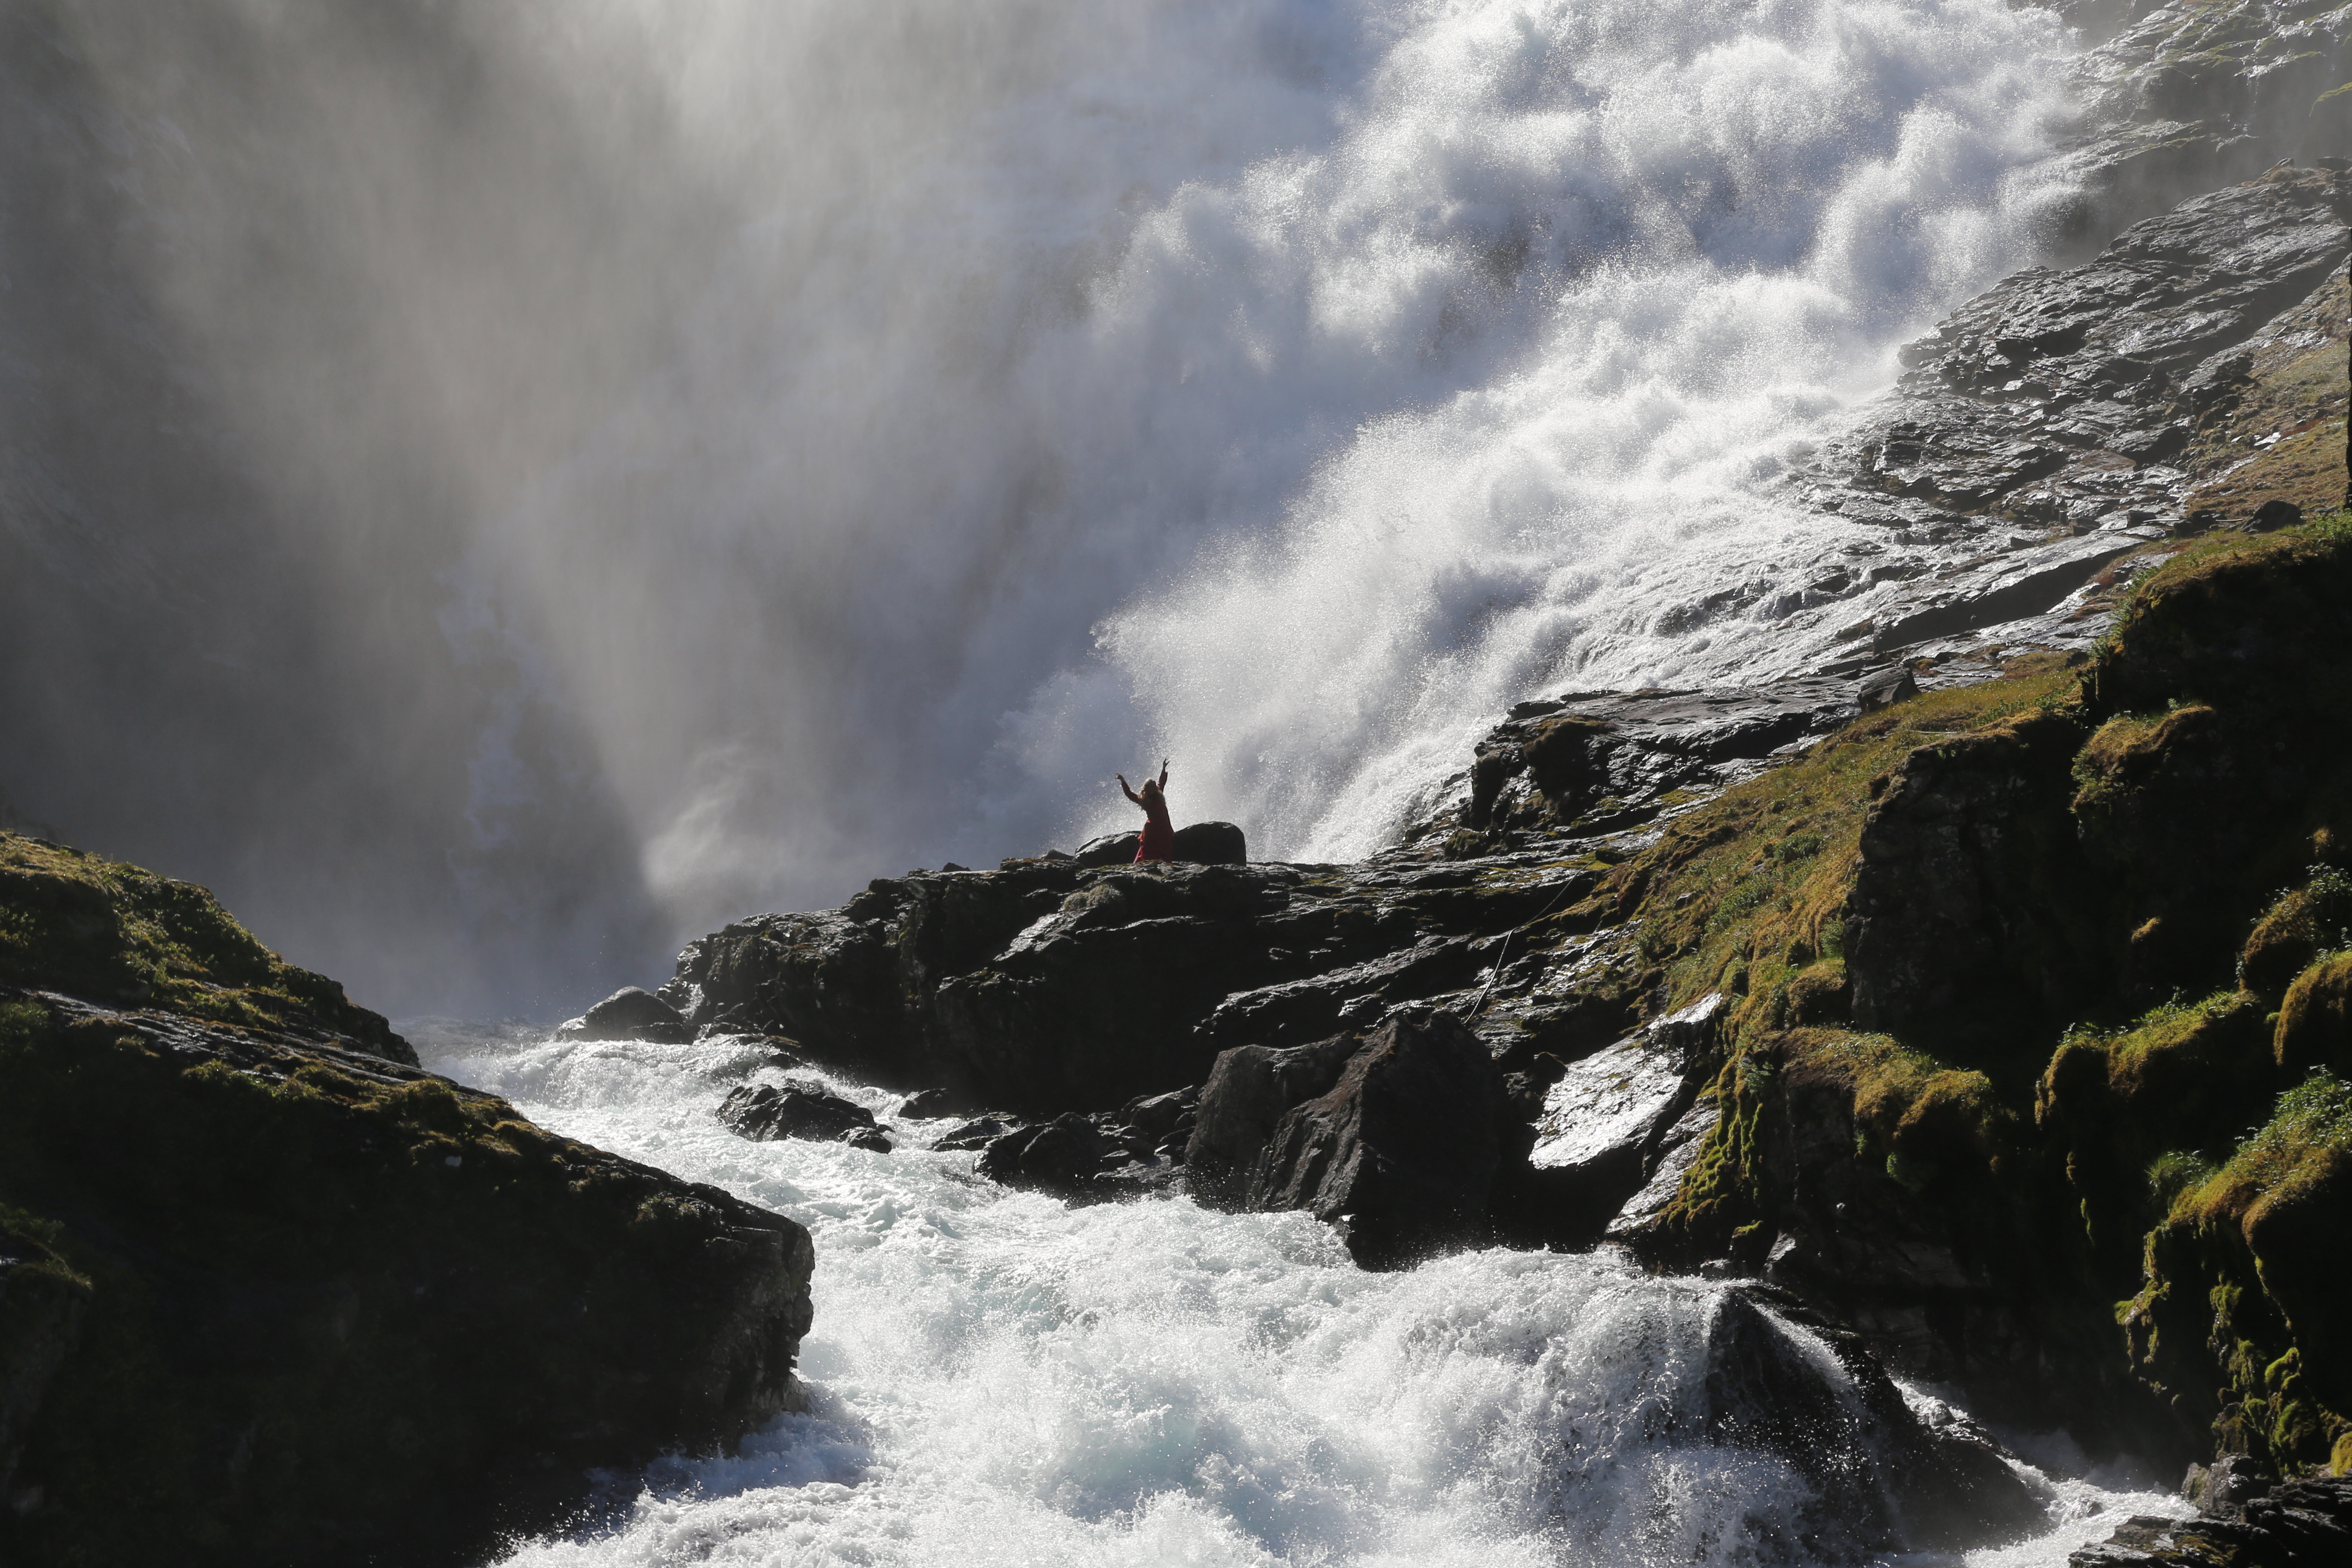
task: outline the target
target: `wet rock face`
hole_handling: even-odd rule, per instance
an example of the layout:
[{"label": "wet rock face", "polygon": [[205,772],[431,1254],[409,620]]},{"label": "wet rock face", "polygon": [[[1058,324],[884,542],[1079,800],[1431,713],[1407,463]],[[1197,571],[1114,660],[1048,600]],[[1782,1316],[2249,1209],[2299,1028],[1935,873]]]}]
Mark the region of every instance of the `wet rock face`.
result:
[{"label": "wet rock face", "polygon": [[[2290,504],[2310,514],[2345,500],[2345,263],[2352,176],[2336,168],[2277,169],[2194,198],[2126,229],[2083,266],[2021,271],[1968,303],[1902,353],[1906,374],[1853,428],[1782,479],[1789,502],[1865,527],[1813,562],[1707,590],[1669,619],[1676,631],[1733,616],[1780,623],[1790,667],[1846,675],[1993,640],[2086,648],[2103,628],[2114,595],[2099,578],[2120,555],[2171,531],[2210,525],[2273,526]],[[2252,16],[2259,6],[2172,8]]]},{"label": "wet rock face", "polygon": [[1306,1209],[1340,1226],[1352,1256],[1368,1267],[1395,1267],[1444,1247],[1484,1238],[1500,1155],[1499,1129],[1505,1111],[1500,1077],[1487,1050],[1459,1020],[1442,1013],[1386,1023],[1347,1061],[1330,1089],[1284,1112],[1252,1164],[1243,1206],[1264,1210]]},{"label": "wet rock face", "polygon": [[1802,1539],[1772,1543],[1790,1556],[1815,1561],[1859,1561],[1887,1550],[1940,1551],[1997,1543],[2040,1533],[2048,1527],[2042,1509],[1992,1442],[1943,1412],[1940,1425],[1923,1419],[1853,1337],[1815,1321],[1802,1328],[1780,1314],[1807,1315],[1786,1297],[1770,1309],[1750,1293],[1734,1290],[1720,1299],[1708,1337],[1706,1432],[1711,1441],[1772,1453],[1806,1477],[1818,1499],[1802,1515]]},{"label": "wet rock face", "polygon": [[1829,732],[1856,714],[1858,691],[1852,682],[1833,678],[1792,679],[1750,690],[1581,694],[1522,703],[1477,746],[1465,824],[1471,828],[1564,826],[1603,833],[1649,821],[1681,790],[1713,790],[1742,775],[1743,768],[1784,748]]},{"label": "wet rock face", "polygon": [[685,1043],[694,1038],[694,1030],[671,1005],[658,997],[637,987],[624,987],[590,1008],[585,1014],[559,1026],[560,1036],[590,1040],[644,1040],[657,1043]]},{"label": "wet rock face", "polygon": [[[1075,1201],[1096,1202],[1177,1190],[1194,1126],[1200,1091],[1191,1089],[1133,1100],[1115,1113],[1065,1114],[1039,1126],[1004,1126],[1001,1121],[983,1142],[979,1173],[1005,1185],[1047,1192]],[[940,1148],[968,1146],[980,1131],[976,1122],[971,1134],[960,1133],[935,1145]]]},{"label": "wet rock face", "polygon": [[2345,44],[2352,21],[2328,0],[2242,0],[2221,4],[2152,3],[2148,0],[2091,0],[2062,8],[2099,43],[2074,65],[2091,129],[2070,159],[2090,184],[2077,224],[2094,238],[2195,193],[2257,174],[2284,157],[2304,161],[2352,152],[2352,118],[2338,93],[2345,79]]},{"label": "wet rock face", "polygon": [[2260,1488],[2258,1494],[2226,1502],[2185,1521],[2141,1515],[2126,1521],[2107,1542],[2077,1550],[2068,1559],[2070,1568],[2204,1568],[2224,1563],[2238,1568],[2301,1568],[2302,1564],[2352,1562],[2352,1477],[2316,1476]]},{"label": "wet rock face", "polygon": [[[802,1401],[793,1363],[811,1321],[812,1247],[803,1227],[731,1197],[537,1129],[499,1100],[379,1056],[163,1012],[110,1010],[55,994],[0,987],[0,1253],[11,1257],[0,1335],[11,1333],[40,1273],[67,1292],[46,1333],[53,1371],[28,1389],[13,1343],[0,1382],[0,1439],[16,1449],[0,1547],[8,1562],[184,1562],[190,1542],[233,1542],[240,1559],[293,1563],[479,1561],[505,1531],[553,1527],[585,1502],[585,1466],[632,1467],[665,1451],[728,1442]],[[26,1212],[54,1226],[29,1250],[14,1229]]]},{"label": "wet rock face", "polygon": [[853,1102],[812,1086],[789,1082],[782,1085],[745,1085],[730,1092],[717,1110],[716,1116],[741,1136],[759,1141],[791,1139],[845,1142],[877,1152],[890,1152],[893,1145],[869,1111]]},{"label": "wet rock face", "polygon": [[1713,1124],[1715,1110],[1696,1105],[1698,1091],[1718,1066],[1713,1025],[1724,1013],[1725,997],[1713,995],[1570,1066],[1548,1090],[1527,1159],[1528,1173],[1516,1202],[1559,1238],[1587,1243],[1602,1236],[1631,1205],[1636,1221],[1669,1198],[1706,1129]]}]

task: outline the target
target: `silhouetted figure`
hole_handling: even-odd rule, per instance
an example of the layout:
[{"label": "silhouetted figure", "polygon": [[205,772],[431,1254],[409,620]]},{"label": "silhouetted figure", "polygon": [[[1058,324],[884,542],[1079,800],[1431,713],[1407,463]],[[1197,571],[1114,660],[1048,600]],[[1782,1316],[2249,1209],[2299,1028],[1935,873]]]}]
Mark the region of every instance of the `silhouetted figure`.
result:
[{"label": "silhouetted figure", "polygon": [[1135,862],[1174,860],[1174,832],[1163,793],[1169,765],[1164,757],[1158,780],[1146,779],[1139,793],[1129,786],[1123,773],[1115,775],[1128,799],[1143,809],[1148,818],[1140,835]]}]

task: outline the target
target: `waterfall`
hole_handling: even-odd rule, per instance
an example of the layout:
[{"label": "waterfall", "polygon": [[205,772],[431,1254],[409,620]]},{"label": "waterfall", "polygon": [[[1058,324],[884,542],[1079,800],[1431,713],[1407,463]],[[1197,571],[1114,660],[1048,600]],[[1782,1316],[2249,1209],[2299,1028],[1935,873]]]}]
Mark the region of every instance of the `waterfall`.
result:
[{"label": "waterfall", "polygon": [[1261,856],[1344,855],[1373,846],[1440,783],[1501,707],[1538,690],[1733,675],[1772,656],[1768,618],[1694,626],[1676,610],[1717,583],[1798,576],[1845,526],[1792,510],[1769,483],[1894,372],[1893,348],[1977,288],[2027,260],[2068,188],[2048,167],[2074,37],[2050,12],[1988,0],[1063,0],[379,5],[22,3],[10,13],[11,228],[1,237],[12,666],[46,671],[17,712],[0,795],[65,834],[214,884],[269,941],[390,1006],[562,1012],[615,979],[644,979],[681,938],[754,909],[827,904],[875,874],[1065,845],[1123,812],[1108,777],[1170,752],[1179,814],[1242,822]]}]

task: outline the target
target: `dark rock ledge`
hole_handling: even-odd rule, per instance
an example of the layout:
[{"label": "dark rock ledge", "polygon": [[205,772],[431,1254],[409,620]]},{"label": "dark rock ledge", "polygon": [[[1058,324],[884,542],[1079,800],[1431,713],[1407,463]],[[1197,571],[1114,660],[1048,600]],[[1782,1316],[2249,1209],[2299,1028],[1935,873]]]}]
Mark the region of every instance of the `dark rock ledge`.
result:
[{"label": "dark rock ledge", "polygon": [[455,1563],[482,1560],[503,1533],[555,1526],[590,1500],[586,1471],[726,1443],[803,1399],[793,1362],[810,1321],[811,1239],[794,1222],[535,1127],[501,1101],[419,1070],[404,1043],[327,982],[278,963],[198,889],[10,834],[0,844],[0,1553],[9,1563]]}]

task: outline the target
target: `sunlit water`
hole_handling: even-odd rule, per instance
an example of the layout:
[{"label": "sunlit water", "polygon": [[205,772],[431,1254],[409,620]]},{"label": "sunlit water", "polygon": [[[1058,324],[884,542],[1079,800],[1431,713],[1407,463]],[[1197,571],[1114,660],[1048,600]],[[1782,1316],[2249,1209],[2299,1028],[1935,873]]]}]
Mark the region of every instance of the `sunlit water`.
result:
[{"label": "sunlit water", "polygon": [[[924,1150],[949,1123],[904,1121],[900,1149],[888,1156],[805,1142],[751,1142],[725,1130],[711,1110],[757,1056],[722,1040],[685,1047],[550,1042],[542,1030],[419,1021],[403,1026],[434,1069],[509,1098],[539,1122],[796,1218],[816,1239],[815,1323],[802,1353],[815,1407],[747,1436],[734,1457],[668,1459],[614,1483],[622,1507],[584,1533],[519,1544],[515,1564],[1427,1564],[1514,1568],[1521,1564],[1731,1563],[1749,1560],[1755,1538],[1805,1500],[1804,1483],[1778,1460],[1702,1445],[1675,1420],[1696,1408],[1711,1283],[1645,1278],[1612,1257],[1475,1252],[1393,1275],[1360,1272],[1327,1227],[1302,1215],[1227,1216],[1175,1198],[1076,1208],[977,1180],[971,1154]],[[1969,1555],[1970,1568],[2050,1566],[2131,1511],[2179,1511],[2177,1500],[2066,1475],[2064,1439],[2042,1440],[2053,1533],[2021,1546]],[[836,1079],[831,1085],[888,1119],[897,1097]]]}]

